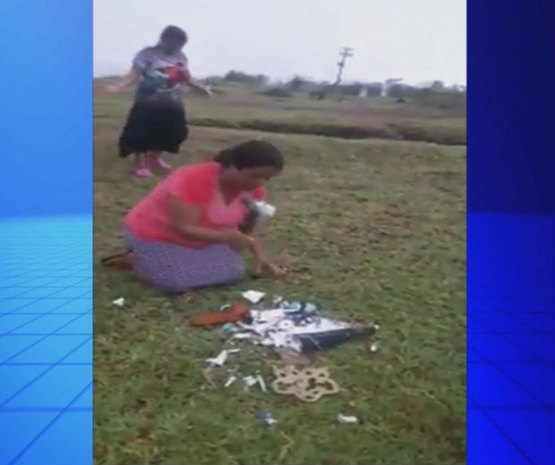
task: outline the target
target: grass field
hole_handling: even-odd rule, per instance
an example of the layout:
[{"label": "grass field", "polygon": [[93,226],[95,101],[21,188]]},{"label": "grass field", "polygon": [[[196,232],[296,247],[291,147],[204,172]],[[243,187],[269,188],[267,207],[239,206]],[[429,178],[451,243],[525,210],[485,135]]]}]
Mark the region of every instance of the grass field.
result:
[{"label": "grass field", "polygon": [[[257,288],[292,297],[321,301],[334,316],[381,323],[381,351],[373,355],[365,344],[350,344],[318,356],[344,390],[309,406],[271,393],[243,392],[238,389],[207,389],[201,371],[204,359],[215,354],[221,346],[219,333],[188,328],[187,317],[193,313],[218,307],[235,298],[240,288],[206,291],[176,300],[160,297],[122,273],[95,267],[95,451],[97,464],[117,465],[242,464],[464,465],[465,461],[466,374],[465,307],[465,147],[382,139],[352,140],[300,134],[305,130],[263,133],[247,130],[253,120],[301,126],[307,122],[332,126],[385,127],[411,123],[432,133],[439,127],[451,127],[459,134],[465,134],[464,119],[445,119],[429,110],[391,108],[382,103],[364,109],[364,116],[344,116],[361,110],[358,102],[282,102],[246,96],[191,100],[188,108],[192,122],[213,119],[241,129],[192,126],[191,136],[178,158],[180,164],[200,160],[231,144],[260,134],[280,147],[288,158],[286,173],[271,186],[271,197],[279,212],[264,235],[270,250],[289,264],[292,275],[283,283],[266,280],[245,283],[241,288]],[[115,143],[129,100],[97,92],[95,114],[95,259],[120,250],[120,216],[157,182],[131,179],[128,165],[117,158]],[[280,422],[268,429],[253,419],[261,409],[271,412]],[[243,360],[269,376],[272,357],[257,357]],[[357,426],[338,425],[335,420],[338,413],[355,414],[362,422]],[[130,305],[123,310],[112,306],[110,301],[123,295]]]}]

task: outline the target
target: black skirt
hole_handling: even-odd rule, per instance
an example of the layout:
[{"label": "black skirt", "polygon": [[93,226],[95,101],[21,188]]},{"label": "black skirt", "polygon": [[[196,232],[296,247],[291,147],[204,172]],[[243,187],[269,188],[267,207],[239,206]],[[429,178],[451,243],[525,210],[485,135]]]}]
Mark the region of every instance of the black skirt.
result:
[{"label": "black skirt", "polygon": [[188,138],[188,131],[185,108],[181,102],[160,102],[148,101],[138,101],[134,104],[129,113],[119,141],[119,156],[124,158],[131,154],[137,154],[152,151],[160,152],[177,153],[181,144]]}]

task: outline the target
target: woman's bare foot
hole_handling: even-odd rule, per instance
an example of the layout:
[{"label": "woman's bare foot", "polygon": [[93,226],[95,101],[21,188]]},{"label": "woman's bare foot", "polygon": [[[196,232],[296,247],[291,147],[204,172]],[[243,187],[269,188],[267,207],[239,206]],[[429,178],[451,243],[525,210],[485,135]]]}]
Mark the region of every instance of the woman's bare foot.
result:
[{"label": "woman's bare foot", "polygon": [[133,268],[132,259],[132,253],[129,251],[123,253],[104,258],[100,262],[105,266],[125,270],[129,270]]}]

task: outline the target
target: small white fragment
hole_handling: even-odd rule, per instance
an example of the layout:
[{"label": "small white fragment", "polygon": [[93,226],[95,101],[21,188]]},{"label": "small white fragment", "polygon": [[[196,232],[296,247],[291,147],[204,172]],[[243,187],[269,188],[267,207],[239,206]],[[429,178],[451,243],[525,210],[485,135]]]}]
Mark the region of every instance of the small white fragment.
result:
[{"label": "small white fragment", "polygon": [[238,333],[233,335],[232,338],[233,339],[250,339],[254,336],[250,333],[246,333],[246,332],[244,333]]},{"label": "small white fragment", "polygon": [[357,424],[359,421],[357,417],[355,416],[351,416],[340,414],[337,417],[337,421],[342,424]]},{"label": "small white fragment", "polygon": [[227,388],[233,384],[237,379],[238,378],[234,375],[233,375],[229,377],[224,386],[226,388]]},{"label": "small white fragment", "polygon": [[263,377],[261,375],[257,375],[257,381],[260,387],[262,392],[266,393],[267,391],[267,387]]},{"label": "small white fragment", "polygon": [[247,387],[251,387],[259,383],[258,379],[254,376],[251,375],[244,377],[243,380]]},{"label": "small white fragment", "polygon": [[264,414],[259,417],[259,421],[269,426],[271,426],[279,422],[269,414]]},{"label": "small white fragment", "polygon": [[125,304],[125,299],[122,297],[120,297],[112,302],[112,304],[119,307],[123,307]]},{"label": "small white fragment", "polygon": [[242,293],[243,298],[254,304],[258,303],[264,298],[266,294],[263,292],[253,290],[249,290]]},{"label": "small white fragment", "polygon": [[379,348],[379,343],[377,342],[375,342],[370,345],[370,352],[374,353],[378,352]]},{"label": "small white fragment", "polygon": [[216,357],[207,359],[206,362],[213,366],[216,366],[220,367],[224,365],[226,361],[228,356],[228,352],[225,350],[221,351]]}]

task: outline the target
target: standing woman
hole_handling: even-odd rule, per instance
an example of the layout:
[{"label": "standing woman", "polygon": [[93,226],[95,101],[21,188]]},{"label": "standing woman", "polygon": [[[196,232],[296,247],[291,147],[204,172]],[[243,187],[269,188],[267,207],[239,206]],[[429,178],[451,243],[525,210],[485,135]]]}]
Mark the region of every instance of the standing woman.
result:
[{"label": "standing woman", "polygon": [[134,104],[129,113],[119,141],[119,154],[122,159],[131,155],[135,156],[134,175],[143,178],[152,176],[152,172],[157,169],[170,170],[171,166],[161,158],[163,152],[175,154],[179,151],[180,145],[187,139],[188,131],[185,109],[183,101],[183,93],[185,86],[196,88],[211,96],[210,90],[192,79],[189,72],[187,58],[182,51],[188,39],[186,32],[175,26],[168,26],[163,31],[157,45],[145,48],[137,54],[133,61],[132,69],[121,81],[109,86],[107,90],[115,92],[137,84]]}]

